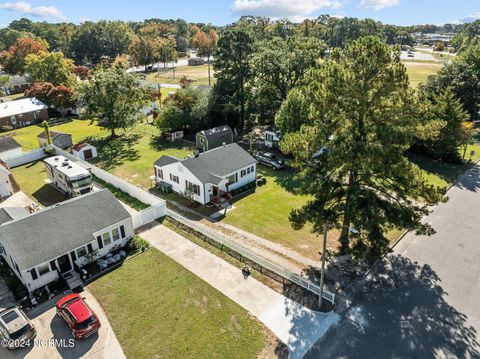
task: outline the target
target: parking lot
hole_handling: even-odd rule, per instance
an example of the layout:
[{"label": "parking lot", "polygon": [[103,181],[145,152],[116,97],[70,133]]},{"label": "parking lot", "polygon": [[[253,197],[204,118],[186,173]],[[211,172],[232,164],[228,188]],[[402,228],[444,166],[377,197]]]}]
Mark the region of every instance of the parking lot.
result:
[{"label": "parking lot", "polygon": [[32,359],[81,358],[125,358],[119,342],[118,342],[105,314],[99,304],[90,292],[86,288],[81,294],[89,305],[97,315],[102,325],[98,333],[96,333],[84,340],[75,340],[64,320],[56,315],[55,304],[63,295],[58,295],[47,302],[43,303],[26,313],[33,323],[37,331],[37,336],[34,345],[28,348],[24,348],[11,351],[4,348],[0,348],[0,358],[5,359],[15,359],[28,358]]}]

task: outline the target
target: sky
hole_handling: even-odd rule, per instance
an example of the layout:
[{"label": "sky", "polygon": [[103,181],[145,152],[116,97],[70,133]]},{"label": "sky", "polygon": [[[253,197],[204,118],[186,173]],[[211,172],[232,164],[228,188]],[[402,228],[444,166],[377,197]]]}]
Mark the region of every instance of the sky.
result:
[{"label": "sky", "polygon": [[390,24],[400,25],[457,23],[470,22],[480,18],[480,1],[476,0],[209,0],[134,0],[115,0],[111,1],[99,0],[50,0],[4,1],[0,0],[0,27],[5,27],[13,20],[25,17],[35,21],[44,21],[57,22],[64,21],[79,23],[89,20],[98,20],[102,19],[139,21],[150,18],[182,18],[190,22],[198,22],[222,25],[236,21],[241,15],[255,15],[273,18],[288,18],[293,21],[300,21],[306,18],[313,18],[321,14],[362,18],[371,18]]}]

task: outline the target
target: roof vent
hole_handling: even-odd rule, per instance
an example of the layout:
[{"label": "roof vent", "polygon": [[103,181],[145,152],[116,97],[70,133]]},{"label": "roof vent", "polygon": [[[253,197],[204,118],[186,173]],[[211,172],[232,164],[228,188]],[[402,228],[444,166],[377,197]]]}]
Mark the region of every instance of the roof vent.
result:
[{"label": "roof vent", "polygon": [[222,146],[225,147],[226,145],[226,143],[224,142],[222,142]]},{"label": "roof vent", "polygon": [[74,167],[70,165],[69,167],[68,165],[68,169],[72,169]]},{"label": "roof vent", "polygon": [[65,160],[62,164],[63,167],[70,165],[69,164],[68,160]]},{"label": "roof vent", "polygon": [[59,159],[60,158],[56,157],[55,156],[54,161],[58,161]]}]

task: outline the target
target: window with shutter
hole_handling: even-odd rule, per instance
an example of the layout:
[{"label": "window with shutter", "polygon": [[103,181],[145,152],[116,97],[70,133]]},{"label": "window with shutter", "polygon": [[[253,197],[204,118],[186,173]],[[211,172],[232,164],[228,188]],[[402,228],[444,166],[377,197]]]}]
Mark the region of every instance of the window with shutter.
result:
[{"label": "window with shutter", "polygon": [[38,277],[37,273],[35,268],[32,268],[30,271],[31,275],[33,280],[36,280]]},{"label": "window with shutter", "polygon": [[125,229],[123,225],[121,227],[120,225],[121,238],[125,238]]},{"label": "window with shutter", "polygon": [[97,241],[99,248],[100,249],[104,248],[103,247],[103,244],[101,236],[97,236]]}]

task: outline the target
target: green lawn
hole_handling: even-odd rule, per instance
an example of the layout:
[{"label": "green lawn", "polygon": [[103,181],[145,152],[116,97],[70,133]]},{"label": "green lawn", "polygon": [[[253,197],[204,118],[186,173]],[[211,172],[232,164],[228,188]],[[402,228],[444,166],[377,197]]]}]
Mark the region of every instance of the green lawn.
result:
[{"label": "green lawn", "polygon": [[[208,85],[208,65],[202,65],[200,66],[179,66],[175,68],[175,78],[173,78],[173,70],[170,69],[166,71],[163,70],[159,72],[153,72],[147,75],[147,80],[153,82],[173,84],[179,84],[180,79],[185,76],[190,79],[194,80],[192,85]],[[213,69],[211,66],[211,80],[212,86],[216,80],[213,75]]]},{"label": "green lawn", "polygon": [[[294,250],[307,257],[318,260],[318,254],[321,250],[321,241],[319,237],[311,233],[311,226],[298,231],[293,230],[289,218],[289,214],[292,209],[300,207],[307,202],[307,197],[295,194],[294,190],[297,185],[293,179],[293,173],[286,170],[274,171],[262,165],[258,165],[258,173],[267,177],[267,184],[257,188],[256,192],[239,200],[234,203],[235,209],[227,213],[224,222],[233,225],[264,238],[283,245]],[[336,233],[332,230],[331,239],[335,238]],[[330,247],[334,249],[335,241],[331,241]]]},{"label": "green lawn", "polygon": [[62,193],[49,184],[45,182],[48,178],[43,161],[38,161],[20,166],[12,169],[12,172],[22,191],[33,200],[45,207],[55,204],[65,199]]},{"label": "green lawn", "polygon": [[[105,136],[109,134],[109,132],[92,123],[88,120],[74,120],[64,124],[49,127],[52,130],[72,134],[74,144],[92,136]],[[20,143],[25,151],[31,150],[39,147],[37,136],[39,134],[43,131],[43,127],[41,126],[34,125],[2,133],[1,136],[12,136]]]},{"label": "green lawn", "polygon": [[419,84],[425,81],[429,75],[432,75],[439,71],[443,66],[443,64],[432,63],[416,62],[403,62],[406,67],[408,76],[409,76],[411,86],[414,88],[417,88]]},{"label": "green lawn", "polygon": [[183,158],[187,155],[192,153],[192,149],[179,142],[171,143],[161,138],[159,131],[155,126],[148,124],[140,124],[117,139],[107,141],[104,138],[92,139],[88,141],[97,147],[99,157],[93,162],[100,167],[110,172],[135,184],[150,188],[153,182],[148,178],[154,175],[153,169],[153,165],[156,160],[163,155],[171,155],[179,158]]},{"label": "green lawn", "polygon": [[161,358],[256,358],[265,346],[264,332],[260,323],[248,314],[245,310],[205,282],[154,248],[150,248],[147,252],[124,263],[121,267],[92,283],[89,287],[104,309],[125,353],[128,358],[142,359]]}]

